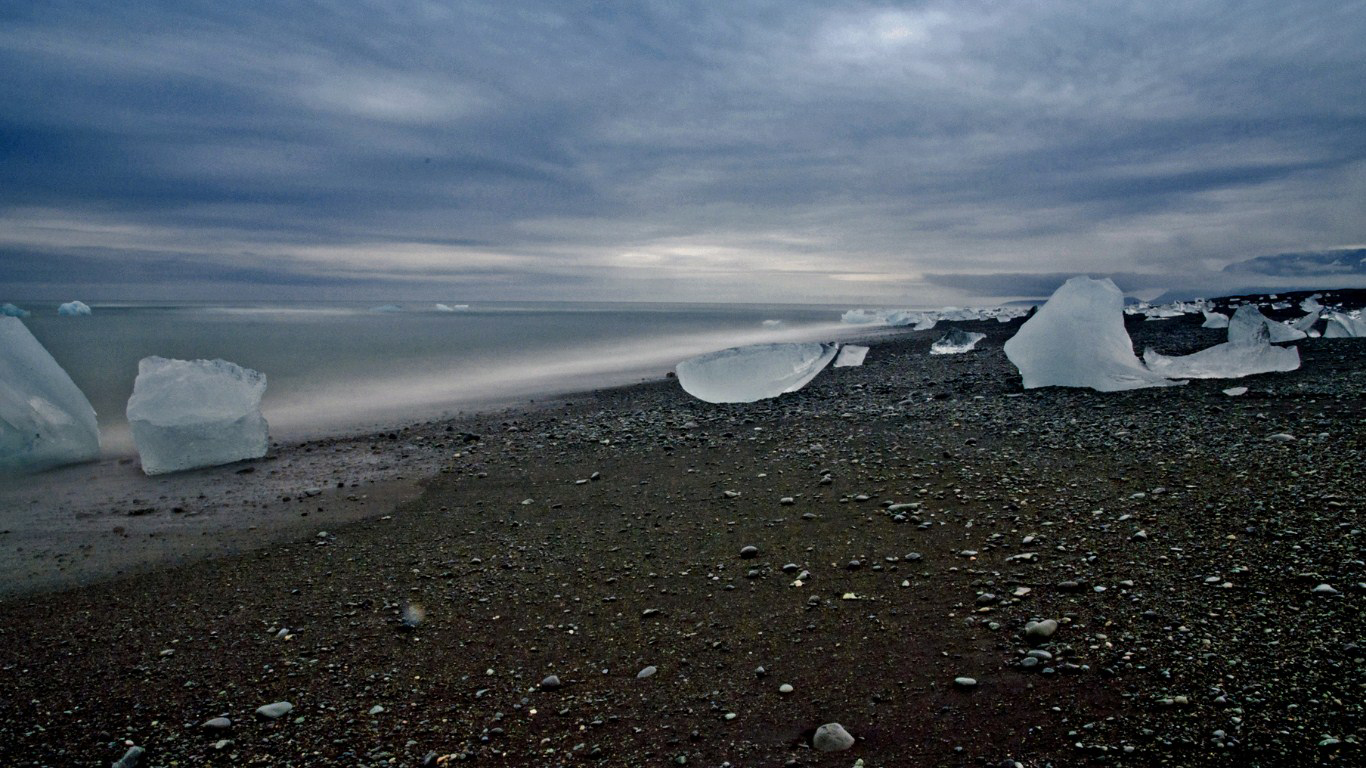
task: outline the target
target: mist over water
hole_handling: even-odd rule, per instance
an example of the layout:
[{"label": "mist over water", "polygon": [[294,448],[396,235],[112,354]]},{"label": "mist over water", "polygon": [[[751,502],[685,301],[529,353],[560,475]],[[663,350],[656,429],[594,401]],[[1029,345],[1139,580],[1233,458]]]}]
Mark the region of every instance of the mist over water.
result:
[{"label": "mist over water", "polygon": [[269,382],[262,406],[274,438],[292,439],[358,431],[524,401],[533,398],[662,377],[685,357],[731,346],[772,341],[834,340],[869,330],[839,323],[840,308],[777,305],[615,304],[485,304],[454,312],[438,311],[433,304],[405,304],[402,311],[377,311],[370,304],[236,305],[95,303],[92,317],[65,318],[36,305],[26,323],[92,402],[98,414],[106,454],[132,452],[124,411],[142,357],[153,355],[180,359],[221,358],[265,373]]}]

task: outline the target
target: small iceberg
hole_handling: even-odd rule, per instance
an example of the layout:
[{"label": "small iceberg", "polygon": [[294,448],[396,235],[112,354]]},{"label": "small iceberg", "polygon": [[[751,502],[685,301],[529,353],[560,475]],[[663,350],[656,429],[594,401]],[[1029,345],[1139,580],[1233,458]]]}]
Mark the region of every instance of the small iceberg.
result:
[{"label": "small iceberg", "polygon": [[0,316],[19,318],[25,318],[30,317],[31,313],[11,303],[6,303],[0,306]]},{"label": "small iceberg", "polygon": [[869,347],[860,345],[846,344],[841,347],[835,359],[832,364],[833,367],[855,367],[862,366],[869,351]]},{"label": "small iceberg", "polygon": [[972,332],[966,332],[960,329],[954,328],[931,345],[930,354],[935,355],[960,354],[971,351],[979,341],[985,338],[987,334]]},{"label": "small iceberg", "polygon": [[259,405],[266,388],[266,375],[220,359],[185,361],[152,356],[141,360],[126,414],[145,474],[154,475],[263,457],[268,449],[268,426]]},{"label": "small iceberg", "polygon": [[1171,385],[1175,383],[1145,368],[1134,354],[1132,342],[1124,326],[1123,294],[1111,280],[1079,276],[1066,281],[1003,347],[1007,357],[1019,369],[1025,389],[1049,386],[1085,387],[1105,392]]},{"label": "small iceberg", "polygon": [[684,360],[676,366],[677,377],[682,388],[692,396],[709,403],[745,403],[798,391],[832,362],[838,351],[838,345],[815,343],[772,343],[725,349]]},{"label": "small iceberg", "polygon": [[[469,310],[469,304],[448,305],[443,303],[436,303],[434,307],[436,311],[441,312],[449,313]],[[376,311],[390,311],[388,310],[381,310],[377,308]]]},{"label": "small iceberg", "polygon": [[394,304],[385,304],[370,308],[370,312],[390,314],[403,312],[403,308],[401,306]]},{"label": "small iceberg", "polygon": [[0,320],[0,470],[30,471],[97,459],[100,450],[99,435],[95,412],[89,401],[55,360],[17,317],[3,316]]},{"label": "small iceberg", "polygon": [[1177,379],[1235,378],[1264,373],[1293,371],[1300,367],[1299,350],[1294,347],[1280,347],[1270,344],[1268,328],[1258,327],[1254,338],[1222,343],[1189,355],[1169,357],[1147,348],[1142,359],[1149,369],[1166,377]]},{"label": "small iceberg", "polygon": [[83,302],[78,300],[61,304],[58,309],[59,316],[88,316],[92,314],[91,308]]},{"label": "small iceberg", "polygon": [[1264,316],[1254,304],[1244,304],[1237,309],[1229,321],[1228,332],[1228,342],[1254,341],[1258,336],[1257,328],[1261,326],[1267,329],[1270,343],[1280,343],[1298,340],[1306,337],[1306,333],[1281,323],[1275,322]]},{"label": "small iceberg", "polygon": [[1229,325],[1229,317],[1223,313],[1208,311],[1204,311],[1203,314],[1205,319],[1202,328],[1217,329],[1227,328]]},{"label": "small iceberg", "polygon": [[1361,338],[1366,337],[1366,320],[1359,316],[1354,316],[1338,312],[1328,312],[1325,316],[1327,322],[1325,330],[1322,334],[1323,338]]}]

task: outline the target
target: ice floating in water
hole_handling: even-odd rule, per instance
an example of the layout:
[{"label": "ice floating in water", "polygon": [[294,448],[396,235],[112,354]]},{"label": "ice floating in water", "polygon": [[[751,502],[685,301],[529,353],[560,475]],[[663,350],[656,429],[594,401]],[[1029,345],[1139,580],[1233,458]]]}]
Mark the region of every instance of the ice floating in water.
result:
[{"label": "ice floating in water", "polygon": [[984,333],[968,332],[955,328],[931,345],[930,355],[960,354],[971,351],[980,340],[986,337]]},{"label": "ice floating in water", "polygon": [[1263,326],[1267,328],[1270,343],[1281,343],[1305,338],[1306,334],[1281,323],[1275,322],[1265,317],[1255,305],[1245,304],[1237,308],[1229,322],[1228,341],[1233,342],[1254,340],[1257,336],[1257,327]]},{"label": "ice floating in water", "polygon": [[816,343],[774,343],[732,348],[702,355],[680,362],[676,367],[677,377],[684,390],[698,399],[713,403],[744,403],[772,397],[801,389],[833,360],[838,351],[837,345]]},{"label": "ice floating in water", "polygon": [[1025,389],[1047,386],[1089,387],[1102,392],[1170,385],[1174,383],[1146,369],[1134,354],[1131,340],[1124,327],[1123,295],[1111,280],[1074,277],[1059,287],[1045,304],[1005,345],[1006,356],[1020,371]]},{"label": "ice floating in water", "polygon": [[1201,327],[1204,328],[1216,329],[1227,328],[1229,325],[1229,317],[1222,313],[1207,311],[1203,312],[1205,320]]},{"label": "ice floating in water", "polygon": [[762,321],[761,326],[767,328],[775,328],[780,327],[784,324],[782,320],[774,319],[767,319]]},{"label": "ice floating in water", "polygon": [[31,313],[11,303],[6,303],[0,306],[0,316],[23,318],[29,317]]},{"label": "ice floating in water", "polygon": [[[434,307],[436,311],[443,312],[451,312],[466,311],[470,308],[468,304],[463,304],[449,305],[442,303],[436,303]],[[390,310],[381,310],[377,307],[376,311],[392,311]]]},{"label": "ice floating in water", "polygon": [[1361,317],[1337,312],[1330,312],[1325,315],[1327,322],[1326,328],[1323,334],[1323,338],[1361,338],[1366,337],[1366,319]]},{"label": "ice floating in water", "polygon": [[58,314],[62,316],[88,316],[92,314],[91,308],[79,300],[61,304],[58,309]]},{"label": "ice floating in water", "polygon": [[881,310],[857,309],[846,311],[841,317],[842,322],[849,324],[876,324],[897,327],[910,327],[914,330],[932,330],[939,321],[962,321],[996,319],[1003,324],[1028,314],[1029,307],[999,307],[979,309],[973,308],[945,307],[939,310],[925,311],[903,310]]},{"label": "ice floating in water", "polygon": [[95,411],[68,375],[18,318],[8,316],[0,317],[0,470],[36,470],[63,464],[93,460],[99,456],[99,437]]},{"label": "ice floating in water", "polygon": [[370,311],[378,313],[399,313],[404,310],[401,306],[393,304],[386,304],[372,307]]},{"label": "ice floating in water", "polygon": [[833,363],[833,367],[853,367],[862,366],[870,347],[850,344],[846,344],[841,347],[838,354]]},{"label": "ice floating in water", "polygon": [[1273,346],[1269,341],[1269,330],[1264,326],[1259,326],[1252,339],[1225,342],[1189,355],[1171,357],[1160,354],[1151,349],[1144,350],[1143,360],[1150,370],[1170,378],[1184,379],[1199,378],[1237,378],[1255,374],[1296,370],[1300,364],[1298,348]]},{"label": "ice floating in water", "polygon": [[151,475],[222,464],[264,456],[268,446],[268,426],[260,411],[260,402],[266,387],[266,375],[223,360],[175,360],[152,356],[142,359],[126,413],[144,472]]}]

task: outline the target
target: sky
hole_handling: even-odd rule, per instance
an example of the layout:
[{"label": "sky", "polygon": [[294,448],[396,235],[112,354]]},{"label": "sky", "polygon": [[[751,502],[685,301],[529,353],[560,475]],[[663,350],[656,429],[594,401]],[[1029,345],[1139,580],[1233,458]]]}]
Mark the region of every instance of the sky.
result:
[{"label": "sky", "polygon": [[1224,267],[1256,256],[1366,244],[1366,2],[1329,2],[973,2],[878,3],[792,0],[625,2],[107,2],[0,4],[0,257],[0,297],[155,299],[671,300],[890,304],[969,303],[1044,295],[1071,274],[1109,275],[1137,294],[1229,283]]}]

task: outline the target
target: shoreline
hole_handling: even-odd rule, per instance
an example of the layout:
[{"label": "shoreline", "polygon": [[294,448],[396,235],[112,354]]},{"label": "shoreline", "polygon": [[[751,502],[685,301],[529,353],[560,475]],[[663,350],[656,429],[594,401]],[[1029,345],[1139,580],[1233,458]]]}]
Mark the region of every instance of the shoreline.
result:
[{"label": "shoreline", "polygon": [[[665,379],[463,420],[476,442],[444,422],[394,434],[397,446],[423,443],[443,459],[412,500],[316,534],[314,514],[291,540],[67,590],[0,599],[0,697],[30,705],[0,714],[0,751],[15,765],[90,764],[117,760],[129,743],[147,747],[150,764],[419,766],[470,761],[522,765],[872,765],[1258,765],[1352,764],[1366,733],[1359,678],[1366,572],[1360,561],[1366,377],[1366,346],[1359,339],[1301,341],[1302,369],[1239,379],[1248,394],[1230,398],[1221,380],[1126,392],[1020,388],[1000,347],[1019,324],[958,323],[989,335],[968,355],[927,356],[944,327],[877,339],[863,367],[828,370],[800,392],[743,406],[701,404]],[[1221,337],[1188,318],[1128,324],[1135,343],[1180,355]],[[838,721],[857,739],[849,753],[821,754],[810,747],[815,727]],[[280,721],[254,717],[255,708],[283,700],[296,709]],[[1055,620],[1053,635],[1031,636],[1030,620]],[[353,458],[394,455],[356,442]],[[221,715],[232,720],[226,731],[202,727]]]}]

